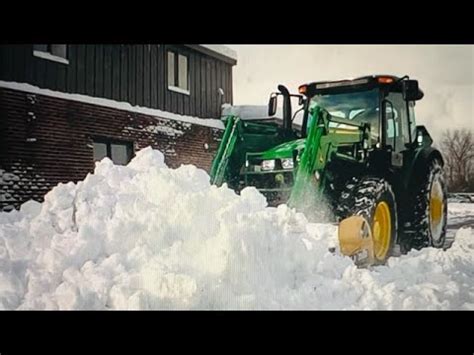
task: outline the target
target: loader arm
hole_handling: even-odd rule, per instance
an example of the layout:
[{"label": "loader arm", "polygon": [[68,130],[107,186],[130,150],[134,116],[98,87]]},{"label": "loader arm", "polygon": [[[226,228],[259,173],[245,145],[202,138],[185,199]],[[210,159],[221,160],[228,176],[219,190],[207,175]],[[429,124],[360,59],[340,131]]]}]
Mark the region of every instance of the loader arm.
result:
[{"label": "loader arm", "polygon": [[318,197],[318,183],[315,179],[314,175],[316,159],[319,151],[321,138],[324,133],[326,127],[325,127],[322,109],[318,105],[310,112],[311,118],[310,125],[308,128],[308,134],[306,138],[305,147],[297,168],[296,178],[288,201],[288,205],[300,209],[305,209],[306,206],[314,205]]},{"label": "loader arm", "polygon": [[236,142],[239,135],[240,127],[240,118],[236,116],[228,116],[224,133],[216,155],[213,161],[210,174],[210,183],[219,186],[224,182],[227,169],[229,162],[230,157],[233,153]]},{"label": "loader arm", "polygon": [[253,122],[245,121],[237,116],[228,116],[225,129],[218,149],[211,166],[210,177],[211,184],[219,186],[225,182],[232,188],[238,191],[240,176],[240,172],[246,160],[247,153],[266,151],[271,148],[288,140],[284,130],[279,127],[277,123]]},{"label": "loader arm", "polygon": [[370,128],[368,124],[361,122],[356,122],[346,119],[332,116],[324,109],[317,105],[310,108],[310,121],[304,149],[298,164],[296,176],[295,180],[288,203],[289,206],[304,210],[308,208],[313,208],[322,202],[324,197],[324,190],[327,186],[326,181],[326,165],[335,157],[349,161],[355,162],[359,161],[356,154],[350,155],[344,153],[343,148],[356,146],[369,136]]}]

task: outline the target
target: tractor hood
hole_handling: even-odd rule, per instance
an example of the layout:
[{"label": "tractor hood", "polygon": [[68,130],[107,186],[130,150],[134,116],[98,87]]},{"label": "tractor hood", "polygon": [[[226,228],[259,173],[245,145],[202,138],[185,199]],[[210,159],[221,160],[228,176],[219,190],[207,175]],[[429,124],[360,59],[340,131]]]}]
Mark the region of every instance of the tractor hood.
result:
[{"label": "tractor hood", "polygon": [[300,150],[304,148],[306,140],[305,138],[301,138],[293,141],[286,142],[270,149],[262,153],[262,158],[266,160],[271,159],[285,158],[289,158],[293,157],[293,150]]}]

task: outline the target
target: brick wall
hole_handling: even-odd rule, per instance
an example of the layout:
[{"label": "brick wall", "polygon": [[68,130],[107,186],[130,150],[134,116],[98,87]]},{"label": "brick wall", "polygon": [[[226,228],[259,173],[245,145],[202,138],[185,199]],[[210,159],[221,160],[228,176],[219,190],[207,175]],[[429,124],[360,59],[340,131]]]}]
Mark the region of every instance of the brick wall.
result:
[{"label": "brick wall", "polygon": [[94,137],[105,137],[133,142],[135,152],[147,146],[161,150],[164,154],[166,163],[171,167],[177,167],[181,164],[192,164],[209,171],[213,156],[217,148],[222,131],[219,129],[91,104],[48,96],[8,89],[0,88],[0,210],[9,210],[17,207],[30,198],[41,201],[44,194],[60,182],[76,181],[81,180],[94,169],[92,141]]}]

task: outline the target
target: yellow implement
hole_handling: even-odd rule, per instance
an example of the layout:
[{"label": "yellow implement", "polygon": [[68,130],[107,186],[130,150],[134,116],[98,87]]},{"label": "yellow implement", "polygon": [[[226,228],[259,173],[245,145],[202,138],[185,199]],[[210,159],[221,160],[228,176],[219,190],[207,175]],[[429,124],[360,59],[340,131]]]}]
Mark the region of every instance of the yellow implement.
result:
[{"label": "yellow implement", "polygon": [[341,221],[338,228],[338,236],[341,253],[344,255],[349,256],[353,259],[356,265],[361,266],[367,266],[375,263],[374,242],[369,222],[364,218],[360,216],[352,216]]}]

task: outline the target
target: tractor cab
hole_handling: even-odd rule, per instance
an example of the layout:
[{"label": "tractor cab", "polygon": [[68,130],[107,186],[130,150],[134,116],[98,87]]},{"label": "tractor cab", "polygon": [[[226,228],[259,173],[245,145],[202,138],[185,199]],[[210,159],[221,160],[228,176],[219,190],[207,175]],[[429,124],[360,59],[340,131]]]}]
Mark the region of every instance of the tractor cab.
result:
[{"label": "tractor cab", "polygon": [[[423,92],[419,89],[417,80],[411,80],[406,77],[399,78],[395,76],[376,75],[362,77],[357,79],[326,82],[315,82],[299,86],[299,93],[304,95],[306,103],[305,107],[306,111],[302,125],[302,134],[307,136],[311,108],[317,105],[328,111],[331,116],[345,119],[357,123],[365,122],[370,125],[370,146],[376,148],[388,148],[399,153],[417,142],[417,136],[425,133],[418,134],[414,110],[415,102],[423,98]],[[331,127],[338,128],[341,124],[331,123]]]}]

